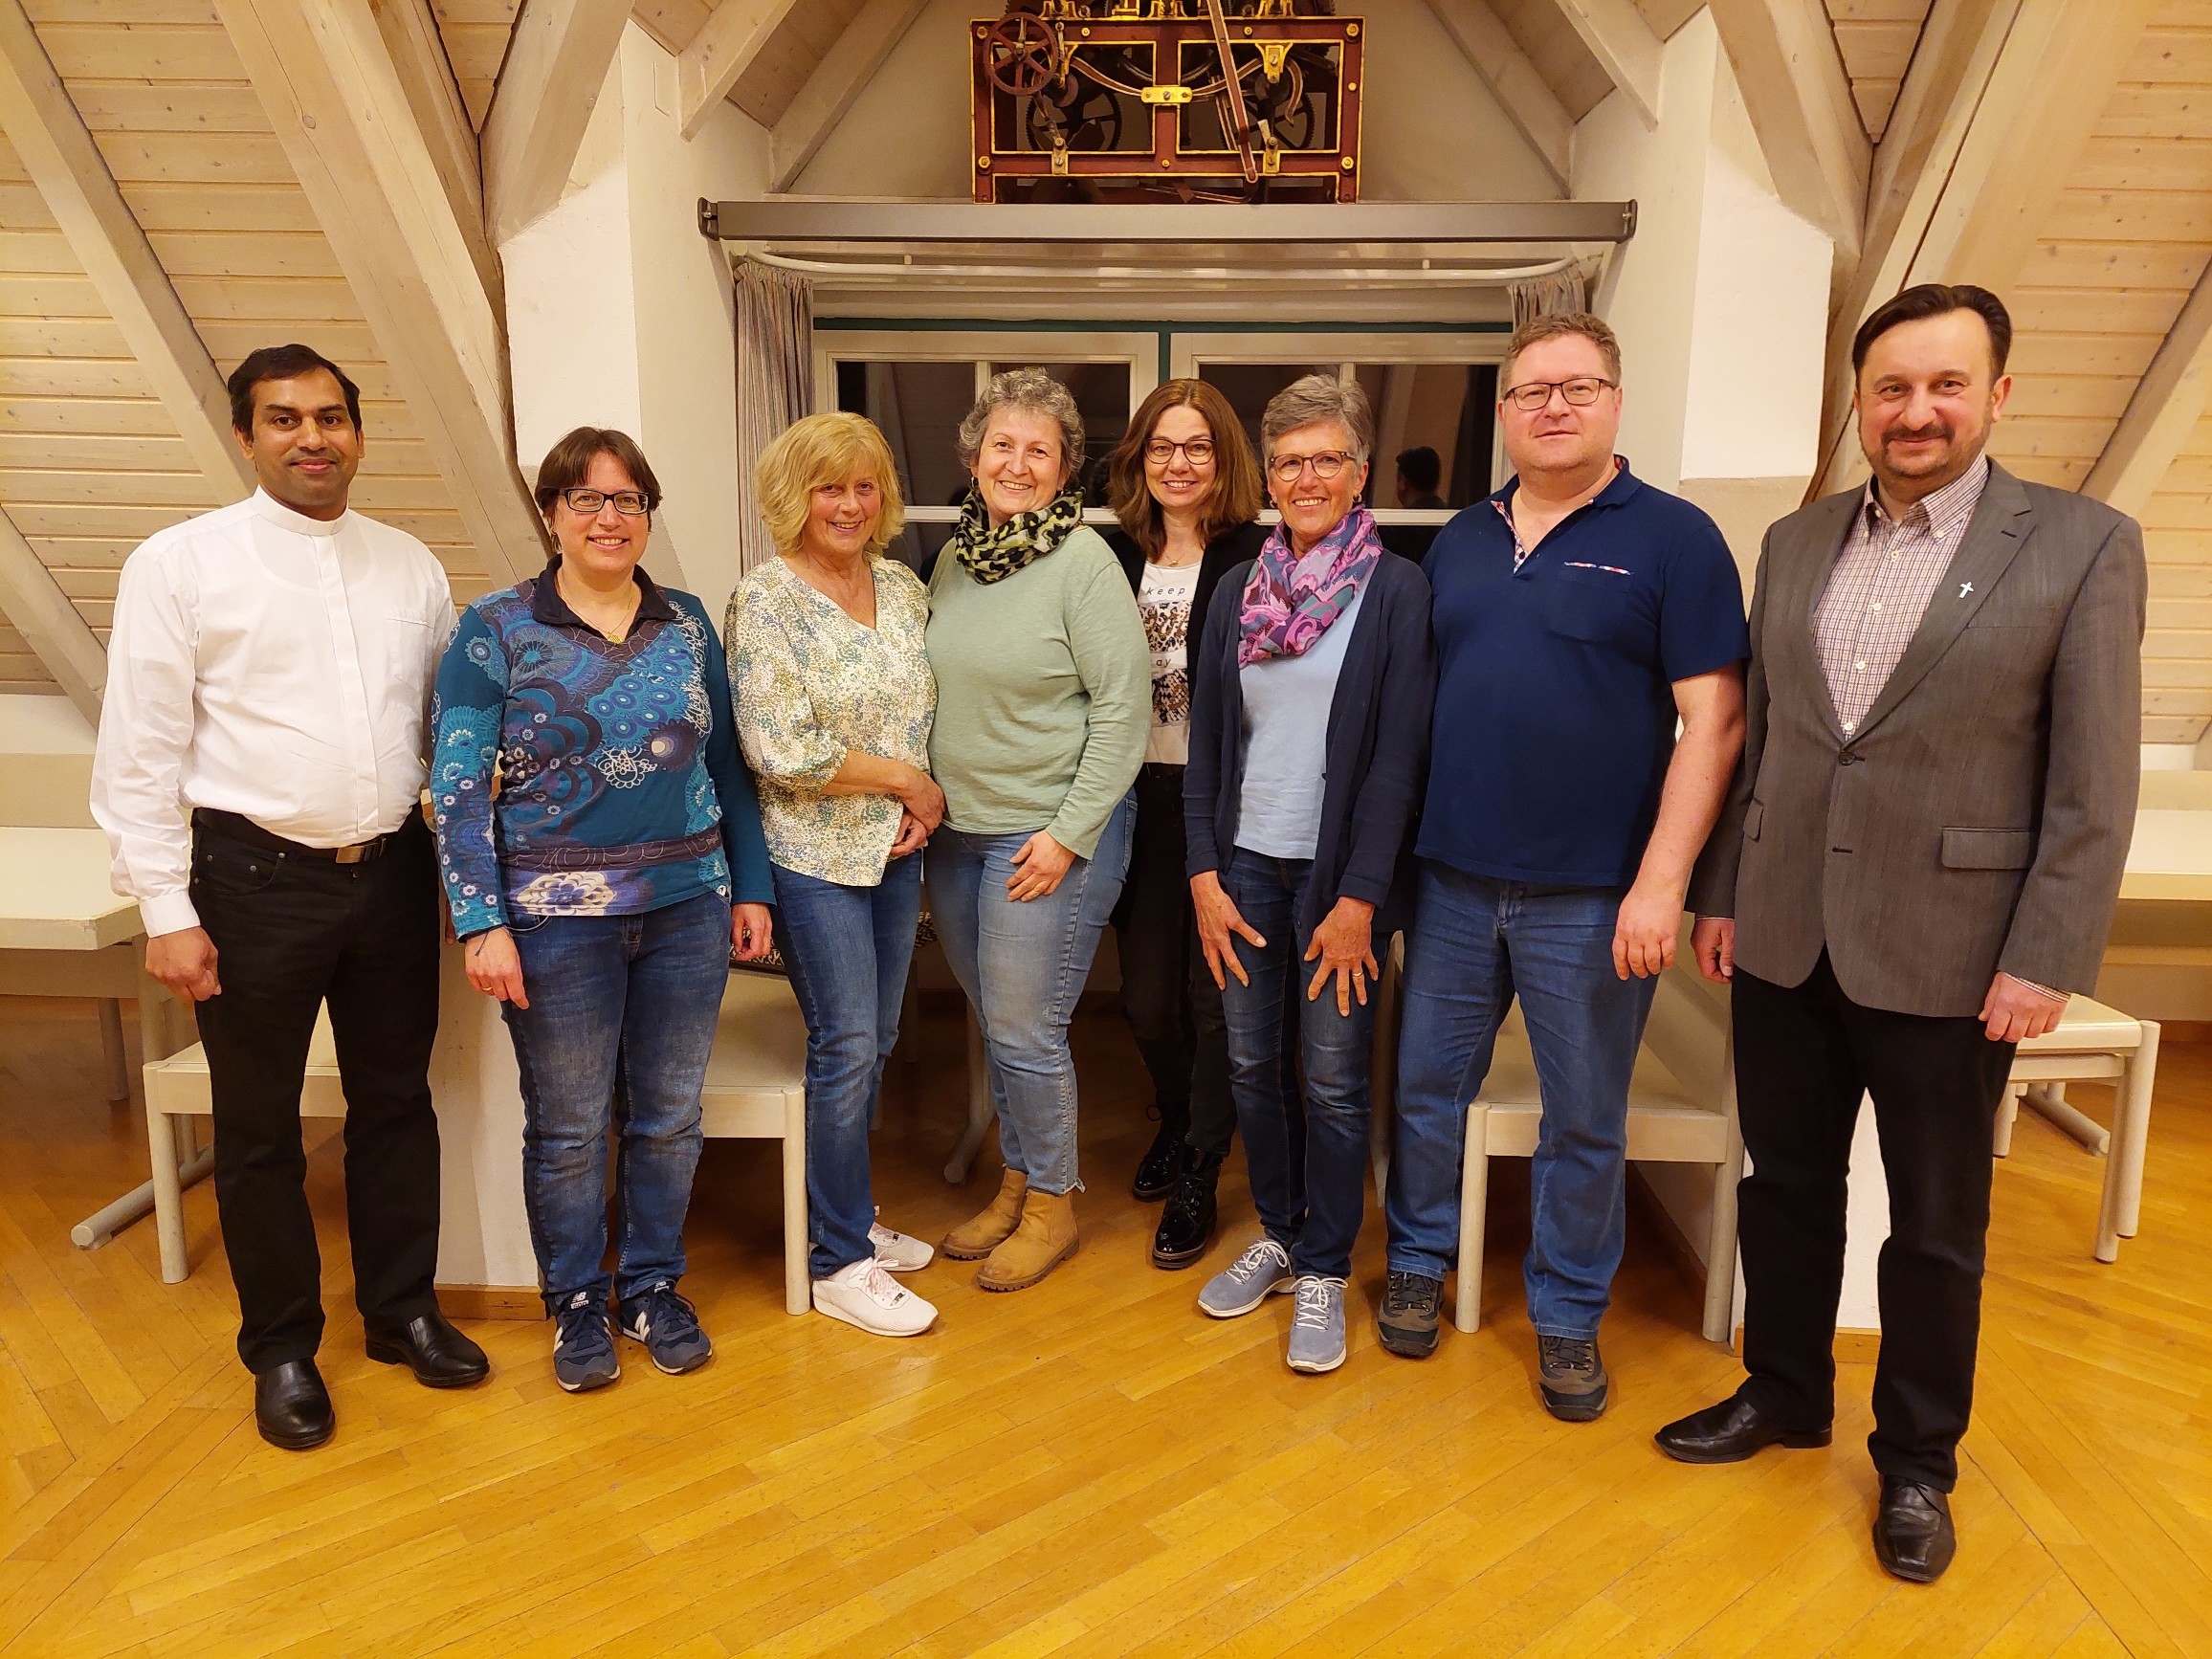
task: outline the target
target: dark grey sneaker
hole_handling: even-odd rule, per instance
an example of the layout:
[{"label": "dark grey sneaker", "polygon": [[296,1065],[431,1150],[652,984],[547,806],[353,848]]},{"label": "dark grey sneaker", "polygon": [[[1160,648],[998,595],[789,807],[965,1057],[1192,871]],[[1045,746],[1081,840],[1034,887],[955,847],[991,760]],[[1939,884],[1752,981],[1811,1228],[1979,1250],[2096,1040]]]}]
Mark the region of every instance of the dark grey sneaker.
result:
[{"label": "dark grey sneaker", "polygon": [[1608,1403],[1609,1381],[1595,1338],[1582,1339],[1538,1335],[1539,1385],[1545,1406],[1554,1417],[1566,1422],[1589,1422],[1602,1416]]},{"label": "dark grey sneaker", "polygon": [[1385,1292],[1378,1320],[1381,1344],[1392,1354],[1416,1359],[1427,1357],[1435,1350],[1438,1339],[1443,1285],[1442,1279],[1407,1272],[1391,1271],[1387,1273]]},{"label": "dark grey sneaker", "polygon": [[555,1313],[554,1370],[557,1382],[564,1391],[579,1392],[605,1386],[616,1381],[620,1371],[606,1306],[587,1291],[579,1291]]},{"label": "dark grey sneaker", "polygon": [[625,1298],[622,1305],[621,1335],[643,1343],[656,1368],[666,1374],[676,1375],[696,1369],[712,1358],[712,1343],[699,1325],[694,1306],[666,1281],[657,1282],[644,1292]]}]

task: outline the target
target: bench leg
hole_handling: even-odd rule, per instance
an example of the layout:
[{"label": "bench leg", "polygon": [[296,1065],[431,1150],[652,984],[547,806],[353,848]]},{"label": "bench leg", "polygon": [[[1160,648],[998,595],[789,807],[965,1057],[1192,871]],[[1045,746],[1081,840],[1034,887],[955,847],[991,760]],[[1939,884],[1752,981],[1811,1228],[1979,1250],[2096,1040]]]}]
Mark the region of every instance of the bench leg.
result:
[{"label": "bench leg", "polygon": [[975,1009],[970,1004],[965,1008],[968,1090],[968,1119],[942,1172],[948,1183],[957,1185],[963,1183],[996,1112],[989,1081],[987,1051]]},{"label": "bench leg", "polygon": [[1471,1335],[1479,1329],[1487,1200],[1487,1108],[1478,1104],[1469,1107],[1463,1167],[1457,1281],[1453,1324],[1459,1331]]},{"label": "bench leg", "polygon": [[152,1206],[155,1216],[164,1283],[182,1283],[189,1273],[182,1215],[182,1180],[176,1153],[176,1131],[168,1116],[156,1108],[149,1089],[146,1117],[151,1171]]},{"label": "bench leg", "polygon": [[2024,1100],[2025,1105],[2094,1155],[2105,1156],[2110,1152],[2110,1133],[2064,1099],[2064,1083],[2032,1083],[2025,1088]]},{"label": "bench leg", "polygon": [[128,1068],[123,1037],[120,1000],[102,997],[98,1003],[99,1023],[105,1079],[105,1098],[111,1103],[124,1103],[129,1099]]},{"label": "bench leg", "polygon": [[1715,1167],[1707,1255],[1702,1334],[1709,1342],[1728,1342],[1733,1309],[1737,1241],[1737,1186],[1741,1172],[1742,1152],[1737,1142],[1731,1158]]},{"label": "bench leg", "polygon": [[2160,1034],[2158,1023],[2141,1020],[2142,1038],[2116,1088],[2112,1152],[2106,1174],[2104,1201],[2100,1207],[2097,1259],[2108,1262],[2116,1259],[2118,1238],[2135,1236],[2138,1228],[2142,1176]]},{"label": "bench leg", "polygon": [[785,1280],[787,1315],[797,1316],[807,1313],[811,1304],[806,1167],[806,1109],[803,1090],[787,1090],[783,1152]]}]

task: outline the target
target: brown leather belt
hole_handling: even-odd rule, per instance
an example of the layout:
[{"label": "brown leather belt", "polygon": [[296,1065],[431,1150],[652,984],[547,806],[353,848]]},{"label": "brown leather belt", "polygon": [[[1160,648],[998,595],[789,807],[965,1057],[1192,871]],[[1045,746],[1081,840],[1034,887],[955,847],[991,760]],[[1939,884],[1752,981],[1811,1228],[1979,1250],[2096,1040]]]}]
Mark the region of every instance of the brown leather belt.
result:
[{"label": "brown leather belt", "polygon": [[195,807],[191,813],[194,825],[212,833],[279,855],[347,865],[357,864],[379,857],[406,828],[362,843],[337,848],[317,848],[299,843],[270,831],[242,815],[225,811]]}]

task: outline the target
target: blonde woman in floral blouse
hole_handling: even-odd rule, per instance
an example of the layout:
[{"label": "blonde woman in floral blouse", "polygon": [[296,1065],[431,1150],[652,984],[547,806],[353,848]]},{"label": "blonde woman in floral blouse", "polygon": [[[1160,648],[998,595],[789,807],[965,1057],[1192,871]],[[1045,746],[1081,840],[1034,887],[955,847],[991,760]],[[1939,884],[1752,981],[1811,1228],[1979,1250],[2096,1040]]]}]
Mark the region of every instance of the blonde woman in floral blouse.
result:
[{"label": "blonde woman in floral blouse", "polygon": [[757,784],[777,900],[776,937],[808,1029],[807,1165],[815,1309],[880,1336],[917,1336],[934,1321],[937,1309],[889,1276],[928,1265],[932,1247],[877,1224],[871,1193],[868,1137],[885,1061],[894,1048],[919,913],[922,843],[944,816],[945,798],[926,768],[937,690],[924,648],[927,592],[907,567],[881,556],[904,519],[893,460],[880,431],[861,416],[837,412],[800,419],[763,452],[756,466],[757,498],[781,555],[749,573],[732,594],[725,628],[738,735]]}]

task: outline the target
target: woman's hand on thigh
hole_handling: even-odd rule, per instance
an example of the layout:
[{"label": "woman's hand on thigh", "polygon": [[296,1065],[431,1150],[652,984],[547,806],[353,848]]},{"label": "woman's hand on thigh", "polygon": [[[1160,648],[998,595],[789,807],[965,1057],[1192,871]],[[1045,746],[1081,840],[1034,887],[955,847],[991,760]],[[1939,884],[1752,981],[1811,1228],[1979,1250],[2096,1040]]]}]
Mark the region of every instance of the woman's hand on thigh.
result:
[{"label": "woman's hand on thigh", "polygon": [[1016,872],[1007,883],[1009,896],[1016,901],[1024,902],[1054,893],[1074,862],[1074,854],[1046,831],[1040,830],[1030,836],[1011,858]]},{"label": "woman's hand on thigh", "polygon": [[1339,1014],[1348,1018],[1355,996],[1361,1006],[1366,1005],[1368,981],[1379,978],[1379,968],[1372,951],[1372,904],[1342,896],[1315,930],[1304,960],[1319,963],[1306,992],[1309,1001],[1317,1000],[1331,975],[1335,975]]},{"label": "woman's hand on thigh", "polygon": [[1206,872],[1190,879],[1195,919],[1204,955],[1217,988],[1226,989],[1225,970],[1234,974],[1240,984],[1249,985],[1249,978],[1231,940],[1232,934],[1243,938],[1258,948],[1265,948],[1267,940],[1243,918],[1238,907],[1222,887],[1217,872]]},{"label": "woman's hand on thigh", "polygon": [[529,1006],[524,990],[519,953],[509,930],[502,926],[470,938],[463,945],[466,974],[473,986],[481,992],[524,1009]]},{"label": "woman's hand on thigh", "polygon": [[755,961],[766,956],[772,944],[772,916],[768,905],[758,903],[740,903],[732,907],[732,942],[735,955],[740,961]]}]

